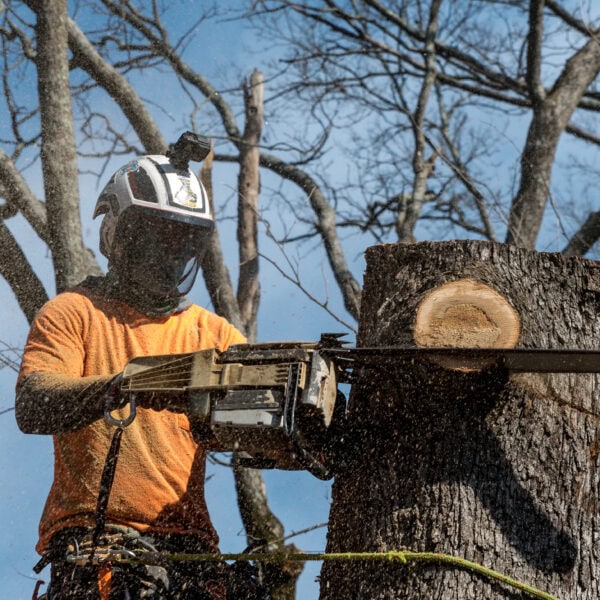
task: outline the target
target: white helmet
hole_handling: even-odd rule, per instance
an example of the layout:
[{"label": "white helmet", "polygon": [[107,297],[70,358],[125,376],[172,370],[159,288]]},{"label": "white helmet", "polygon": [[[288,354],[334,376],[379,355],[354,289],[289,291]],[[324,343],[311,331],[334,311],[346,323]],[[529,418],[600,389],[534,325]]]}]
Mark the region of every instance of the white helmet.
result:
[{"label": "white helmet", "polygon": [[177,169],[166,155],[148,155],[134,159],[116,171],[99,196],[94,212],[93,219],[101,214],[105,215],[100,228],[100,251],[110,260],[110,256],[118,221],[123,212],[132,207],[140,211],[163,218],[181,222],[207,230],[214,229],[214,222],[206,192],[201,183],[189,168]]}]

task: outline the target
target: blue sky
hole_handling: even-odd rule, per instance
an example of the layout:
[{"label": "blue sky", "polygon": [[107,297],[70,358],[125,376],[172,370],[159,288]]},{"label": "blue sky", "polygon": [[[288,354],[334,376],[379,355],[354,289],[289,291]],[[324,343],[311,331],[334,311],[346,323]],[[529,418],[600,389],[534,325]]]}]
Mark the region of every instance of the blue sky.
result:
[{"label": "blue sky", "polygon": [[[33,586],[31,568],[37,559],[34,548],[37,537],[37,524],[52,478],[52,448],[49,436],[25,436],[17,430],[13,412],[0,415],[0,470],[3,486],[0,501],[0,585],[3,597],[17,600],[31,597]],[[324,331],[344,331],[343,327],[282,278],[272,267],[262,262],[262,300],[259,316],[259,341],[280,340],[315,340]],[[287,533],[304,529],[327,520],[331,488],[330,483],[318,481],[306,472],[265,472],[270,503],[277,516],[283,521]],[[202,33],[201,50],[194,55],[194,61],[210,77],[224,74],[235,85],[255,67],[262,68],[261,57],[247,53],[253,45],[251,35],[240,24],[229,23]],[[241,551],[246,544],[236,504],[231,474],[227,469],[208,466],[207,498],[211,514],[221,538],[221,549],[227,552]],[[300,264],[304,284],[323,301],[328,300],[333,310],[346,318],[323,251],[317,248]],[[0,279],[1,318],[0,323],[0,340],[17,348],[23,348],[28,326],[8,286]],[[10,221],[11,228],[42,276],[49,294],[53,294],[53,276],[47,251],[23,221],[17,218]],[[100,188],[94,177],[82,176],[80,183],[82,221],[86,238],[91,248],[96,248],[98,223],[91,222],[91,213]],[[179,91],[148,89],[148,94],[164,93],[172,113],[156,112],[167,139],[174,141],[181,131],[184,111],[178,111]],[[505,161],[517,161],[528,121],[503,133],[505,146],[498,149]],[[231,196],[236,184],[237,172],[230,167],[215,167],[215,198],[222,203]],[[560,227],[554,214],[548,211],[547,228],[540,250],[559,251],[564,244]],[[314,581],[319,569],[319,563],[308,563],[301,578],[298,598],[309,600],[318,596],[318,587]],[[16,374],[6,367],[0,370],[0,411],[13,405]],[[236,249],[234,225],[229,221],[221,224],[220,230],[228,264],[235,280]],[[354,274],[361,281],[364,268],[363,253],[365,240],[350,238],[345,243]],[[323,550],[326,530],[322,528],[294,540],[304,550]],[[38,168],[30,168],[26,174],[30,185],[39,196],[43,197]],[[183,1],[179,20],[190,24],[196,3]],[[197,302],[206,306],[208,300],[206,293],[198,283],[191,297]],[[265,242],[261,250],[275,259],[278,250]],[[500,175],[492,173],[489,182],[491,188],[498,186]],[[566,160],[570,144],[566,139],[562,145],[562,160]],[[124,161],[120,159],[112,162],[103,179]],[[27,94],[36,94],[34,85],[21,91]],[[263,186],[269,186],[269,176],[263,173]],[[567,189],[570,184],[566,176],[563,183]],[[422,228],[422,238],[427,238],[427,230]],[[589,158],[592,162],[597,159],[594,153]]]}]

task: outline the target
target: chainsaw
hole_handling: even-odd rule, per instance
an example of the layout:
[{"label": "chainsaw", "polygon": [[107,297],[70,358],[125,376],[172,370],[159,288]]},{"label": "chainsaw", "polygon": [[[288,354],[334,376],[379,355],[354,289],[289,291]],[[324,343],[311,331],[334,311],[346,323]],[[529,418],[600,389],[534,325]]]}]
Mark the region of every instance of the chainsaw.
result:
[{"label": "chainsaw", "polygon": [[411,348],[403,347],[347,348],[337,334],[322,334],[320,342],[288,342],[234,345],[224,352],[213,349],[184,354],[138,357],[129,362],[124,370],[121,391],[130,402],[130,415],[125,421],[118,421],[107,411],[104,417],[113,424],[125,426],[135,417],[135,396],[139,393],[158,393],[172,396],[189,418],[194,430],[207,443],[210,450],[235,452],[235,460],[247,467],[295,470],[306,469],[321,480],[333,477],[327,451],[333,440],[332,436],[345,412],[345,398],[338,390],[339,383],[350,383],[360,369],[379,368],[410,368],[417,361],[427,361],[446,368],[467,371],[497,365],[511,372],[569,372],[592,373],[600,371],[600,352],[587,350],[564,350],[473,348]]},{"label": "chainsaw", "polygon": [[121,392],[130,402],[130,412],[127,421],[117,421],[108,414],[106,419],[124,427],[135,417],[135,395],[141,393],[158,393],[175,398],[171,406],[178,406],[187,415],[195,433],[208,444],[210,450],[235,452],[235,460],[244,466],[256,468],[305,469],[321,479],[329,479],[331,475],[325,454],[334,413],[345,409],[345,400],[338,391],[338,370],[332,356],[326,356],[322,351],[330,338],[323,336],[320,342],[295,342],[235,345],[223,352],[213,349],[184,354],[140,357],[129,362],[123,372]]}]

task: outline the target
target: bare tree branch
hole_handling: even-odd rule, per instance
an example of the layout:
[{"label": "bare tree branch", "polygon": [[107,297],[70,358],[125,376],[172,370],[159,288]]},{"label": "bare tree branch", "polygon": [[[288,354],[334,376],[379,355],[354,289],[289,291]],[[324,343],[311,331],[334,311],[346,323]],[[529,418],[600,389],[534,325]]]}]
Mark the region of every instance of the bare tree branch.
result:
[{"label": "bare tree branch", "polygon": [[433,0],[430,7],[424,49],[426,69],[419,94],[416,108],[410,120],[412,125],[415,142],[412,163],[414,175],[411,200],[408,204],[404,217],[398,228],[399,241],[404,242],[415,241],[413,233],[415,227],[425,200],[427,189],[427,181],[433,169],[435,155],[427,161],[424,156],[426,147],[425,132],[425,118],[428,101],[436,79],[436,67],[435,40],[437,33],[439,10],[442,0]]},{"label": "bare tree branch", "polygon": [[349,270],[337,232],[335,211],[327,201],[319,186],[306,172],[289,165],[275,156],[262,153],[261,158],[261,166],[268,168],[285,179],[291,181],[300,187],[306,194],[317,218],[317,225],[325,247],[331,268],[342,293],[346,309],[354,318],[358,319],[361,289]]},{"label": "bare tree branch", "polygon": [[[554,158],[558,141],[579,101],[600,70],[600,42],[594,37],[569,59],[552,89],[543,100],[536,102],[534,106],[533,115],[521,161],[521,184],[512,205],[506,242],[534,249],[547,201]],[[537,29],[541,25],[533,21],[530,28]]]},{"label": "bare tree branch", "polygon": [[312,302],[321,308],[336,320],[343,326],[354,333],[358,332],[357,331],[356,327],[343,320],[330,309],[327,302],[323,302],[310,293],[302,283],[299,274],[296,269],[292,269],[293,275],[288,274],[276,261],[265,255],[261,254],[260,256],[274,267],[284,278],[292,283]]},{"label": "bare tree branch", "polygon": [[[442,103],[441,97],[439,102],[442,125],[442,134],[447,147],[449,148],[452,159],[450,162],[441,151],[441,150],[433,146],[435,150],[455,173],[458,178],[462,181],[467,189],[473,197],[483,225],[485,237],[491,241],[496,241],[496,237],[493,225],[490,219],[484,195],[477,187],[469,173],[467,166],[463,164],[461,157],[455,142],[452,138],[449,129],[449,122]],[[428,140],[429,144],[433,144],[432,140]]]},{"label": "bare tree branch", "polygon": [[565,256],[584,256],[600,238],[600,211],[596,211],[591,213],[576,233],[572,236],[567,245],[562,252]]},{"label": "bare tree branch", "polygon": [[250,342],[256,342],[257,317],[260,295],[258,241],[258,201],[260,184],[259,175],[260,152],[259,147],[263,123],[264,76],[259,71],[254,70],[249,81],[244,82],[245,126],[239,157],[240,167],[238,182],[238,208],[237,231],[240,265],[237,298],[246,334]]},{"label": "bare tree branch", "polygon": [[[214,229],[205,255],[202,264],[204,279],[216,313],[223,316],[242,332],[245,327],[241,317],[237,300],[223,256],[218,230]],[[200,177],[205,188],[214,211],[214,201],[212,179],[212,166],[214,153],[213,149],[203,162]]]},{"label": "bare tree branch", "polygon": [[37,234],[42,240],[48,243],[49,237],[47,226],[46,208],[44,204],[35,197],[24,179],[9,156],[0,148],[0,182],[2,183],[3,195],[9,204],[17,209],[21,212]]},{"label": "bare tree branch", "polygon": [[0,221],[0,273],[5,279],[15,294],[18,303],[29,323],[31,323],[36,313],[48,299],[45,289],[30,263],[4,222]]},{"label": "bare tree branch", "polygon": [[126,79],[113,67],[103,59],[72,19],[68,19],[67,25],[69,45],[73,55],[73,65],[81,68],[108,93],[122,110],[144,147],[146,152],[150,154],[163,154],[166,150],[167,146],[162,135],[143,102]]},{"label": "bare tree branch", "polygon": [[[250,546],[268,543],[274,539],[282,539],[284,530],[282,523],[269,511],[265,485],[260,470],[241,467],[234,463],[235,479],[242,519]],[[256,518],[256,513],[261,513],[261,518]]]},{"label": "bare tree branch", "polygon": [[220,116],[228,137],[238,146],[242,136],[236,122],[235,116],[229,105],[218,91],[202,76],[189,67],[174,48],[170,44],[166,37],[156,35],[136,10],[132,6],[130,2],[125,0],[117,3],[112,0],[102,0],[103,4],[115,15],[125,20],[138,30],[149,41],[153,54],[167,59],[174,71],[186,81],[198,89],[214,105]]},{"label": "bare tree branch", "polygon": [[579,19],[575,18],[573,14],[569,12],[555,0],[546,0],[545,3],[550,10],[559,17],[572,28],[587,36],[593,36],[598,34],[600,30],[589,27],[590,25]]},{"label": "bare tree branch", "polygon": [[573,124],[569,124],[566,129],[566,132],[576,137],[592,144],[600,146],[600,136],[584,130],[581,128]]},{"label": "bare tree branch", "polygon": [[544,0],[531,0],[529,7],[529,21],[530,25],[528,38],[527,51],[527,80],[529,91],[529,96],[534,106],[540,103],[546,95],[544,87],[542,83],[541,74],[542,59],[541,55],[543,34],[543,26]]}]

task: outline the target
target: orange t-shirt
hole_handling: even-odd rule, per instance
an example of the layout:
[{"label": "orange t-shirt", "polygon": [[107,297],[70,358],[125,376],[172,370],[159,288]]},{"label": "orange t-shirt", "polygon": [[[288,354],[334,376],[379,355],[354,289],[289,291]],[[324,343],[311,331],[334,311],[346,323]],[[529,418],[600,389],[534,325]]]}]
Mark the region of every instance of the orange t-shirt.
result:
[{"label": "orange t-shirt", "polygon": [[[19,379],[35,372],[54,373],[78,377],[118,374],[133,357],[162,354],[181,353],[213,348],[225,350],[229,345],[246,341],[241,333],[224,319],[196,305],[176,314],[150,319],[119,301],[106,299],[99,292],[81,287],[61,294],[48,302],[37,315],[30,331],[23,357]],[[204,497],[204,484],[206,449],[194,442],[187,417],[183,414],[139,408],[135,420],[124,430],[116,472],[106,515],[107,522],[129,526],[141,531],[191,533],[203,536],[208,544],[217,549],[218,538],[210,521]],[[67,526],[93,526],[100,479],[114,429],[101,419],[77,431],[54,436],[54,480],[40,521],[38,552],[42,552],[54,534]]]}]

